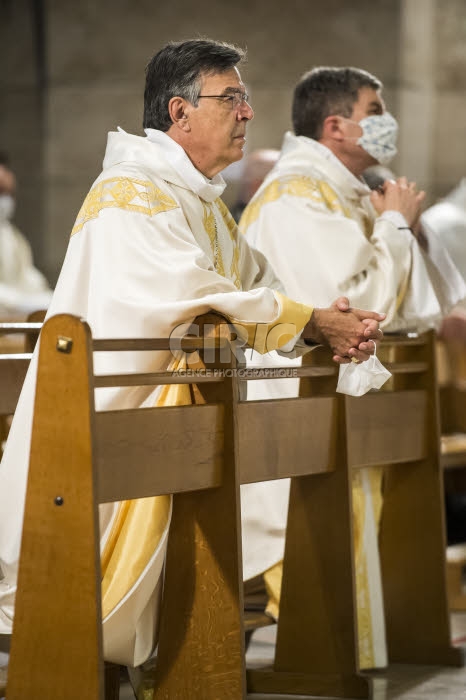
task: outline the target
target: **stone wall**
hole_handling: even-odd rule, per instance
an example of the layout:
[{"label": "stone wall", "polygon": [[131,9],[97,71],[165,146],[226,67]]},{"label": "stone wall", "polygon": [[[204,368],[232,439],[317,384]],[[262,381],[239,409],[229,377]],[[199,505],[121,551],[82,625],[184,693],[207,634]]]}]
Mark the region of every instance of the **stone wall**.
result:
[{"label": "stone wall", "polygon": [[[0,112],[1,139],[10,147],[21,183],[18,220],[25,231],[33,237],[39,263],[54,283],[62,261],[73,222],[86,191],[100,171],[107,132],[118,127],[140,134],[145,63],[166,41],[205,36],[235,42],[248,49],[249,59],[242,71],[256,115],[250,127],[247,148],[280,146],[283,132],[290,127],[290,104],[293,85],[304,71],[319,64],[363,66],[384,81],[386,103],[395,114],[400,113],[402,130],[407,134],[395,166],[428,186],[431,199],[444,192],[464,174],[464,157],[460,154],[466,140],[466,119],[464,99],[466,2],[460,0],[328,0],[324,3],[312,0],[238,0],[234,3],[210,0],[155,2],[151,0],[35,0],[0,0],[0,20],[1,56],[12,69],[0,77],[1,105],[8,103],[8,113]],[[41,7],[45,26],[46,84],[37,67],[38,56],[34,44],[35,19],[31,7]],[[423,156],[423,138],[430,141]],[[432,37],[431,54],[425,42]],[[11,27],[5,32],[5,17]],[[402,71],[413,70],[409,78]]]},{"label": "stone wall", "polygon": [[18,180],[18,206],[16,220],[20,228],[27,233],[37,259],[44,259],[43,241],[44,221],[43,154],[46,141],[43,116],[46,97],[44,89],[44,63],[42,50],[40,25],[37,21],[30,2],[26,0],[0,0],[0,95],[0,150],[8,152]]}]

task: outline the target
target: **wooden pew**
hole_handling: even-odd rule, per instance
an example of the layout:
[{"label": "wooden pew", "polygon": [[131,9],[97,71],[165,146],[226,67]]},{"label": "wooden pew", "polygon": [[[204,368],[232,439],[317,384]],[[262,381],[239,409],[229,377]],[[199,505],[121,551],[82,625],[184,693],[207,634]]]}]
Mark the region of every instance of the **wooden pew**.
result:
[{"label": "wooden pew", "polygon": [[[432,422],[437,406],[432,381],[431,337],[391,343],[387,364],[396,376],[389,390],[357,400],[335,394],[336,369],[327,353],[317,350],[298,374],[310,377],[308,395],[296,399],[250,403],[239,401],[238,378],[223,375],[208,383],[194,378],[208,405],[119,411],[117,429],[112,415],[93,413],[93,387],[121,383],[121,378],[93,378],[92,351],[128,348],[123,341],[92,341],[87,326],[75,318],[62,315],[49,320],[42,342],[30,479],[7,700],[18,700],[38,691],[73,700],[85,696],[91,700],[103,697],[100,627],[100,575],[96,531],[95,504],[83,513],[82,503],[175,492],[160,631],[155,697],[245,698],[241,571],[239,541],[238,484],[293,476],[276,658],[273,670],[248,672],[249,691],[361,697],[370,696],[370,683],[358,670],[351,518],[351,470],[373,463],[390,465],[381,538],[387,616],[391,660],[428,663],[460,663],[459,652],[450,648],[443,559],[438,548],[443,536],[442,511],[439,505],[438,432]],[[191,436],[189,448],[178,449],[170,475],[153,470],[154,455],[160,453],[160,434],[165,435],[162,449],[169,449],[169,438],[178,434],[180,421]],[[66,514],[49,499],[45,503],[37,482],[49,482],[49,494],[55,494],[58,474],[61,494],[75,492],[75,469],[80,475],[79,507]],[[60,576],[38,591],[37,580],[47,580],[46,557],[36,549],[38,522],[48,552],[62,562]],[[79,549],[56,537],[56,519],[79,525]],[[69,589],[63,602],[63,583],[78,575],[80,587],[87,581],[86,593],[72,606]],[[406,615],[431,617],[408,631],[408,644],[398,637]],[[72,353],[57,353],[58,336],[73,340]],[[426,481],[412,522],[412,497],[421,480]],[[162,349],[167,343],[147,340],[131,348]],[[151,383],[189,381],[161,375],[143,379]],[[23,677],[21,659],[35,658],[27,678]],[[127,478],[128,454],[141,466]],[[399,543],[401,523],[415,534]],[[186,463],[192,463],[196,462],[189,484],[186,479]],[[79,676],[89,683],[72,688],[70,680]],[[44,638],[51,642],[44,652],[37,642]],[[79,450],[69,448],[79,435]],[[93,500],[96,476],[100,489]],[[53,604],[44,623],[43,611]],[[46,664],[53,652],[54,666]],[[419,579],[425,570],[431,579]],[[180,485],[191,492],[179,494]]]},{"label": "wooden pew", "polygon": [[[239,481],[235,474],[233,422],[233,380],[205,377],[210,382],[222,382],[223,401],[201,405],[94,413],[94,387],[126,384],[193,383],[193,378],[165,373],[147,376],[93,377],[92,350],[168,350],[169,341],[92,341],[88,326],[74,316],[58,315],[46,322],[42,333],[26,509],[7,694],[8,700],[37,696],[58,698],[96,700],[104,697],[100,598],[100,568],[97,503],[169,493],[175,494],[166,566],[165,591],[160,627],[155,698],[184,696],[208,698],[237,698],[245,696],[244,637],[242,626],[242,583],[239,541]],[[155,468],[170,461],[170,469]],[[179,440],[180,428],[186,439]],[[198,386],[204,378],[195,377]]]},{"label": "wooden pew", "polygon": [[[174,508],[166,567],[165,592],[161,617],[154,698],[190,697],[208,700],[246,697],[238,497],[239,484],[287,476],[324,475],[332,471],[338,418],[335,409],[341,398],[333,396],[299,398],[284,402],[239,402],[238,377],[226,375],[204,383],[198,377],[192,378],[207,405],[96,413],[93,409],[93,388],[123,383],[179,383],[182,379],[164,373],[147,377],[93,377],[91,351],[129,348],[124,341],[92,341],[87,326],[75,318],[63,315],[48,320],[42,336],[26,511],[7,699],[15,700],[39,693],[69,700],[85,696],[91,700],[103,698],[100,611],[100,576],[96,529],[96,502],[174,492]],[[367,682],[358,676],[353,663],[352,674],[340,667],[325,688],[346,687],[342,676],[367,691]],[[336,368],[327,358],[327,366],[304,367],[299,373],[325,380],[335,376]],[[130,348],[167,348],[167,341],[129,341]],[[155,457],[165,451],[164,460],[171,455],[171,472],[154,470]],[[173,452],[172,443],[181,427],[190,437],[189,444]],[[345,618],[353,603],[352,577],[346,574]],[[48,563],[52,558],[61,564],[51,579]],[[75,579],[80,593],[75,600],[67,582]],[[58,495],[69,505],[68,513],[54,502]],[[128,476],[128,458],[139,467]],[[57,338],[63,351],[72,342],[71,353],[57,351]],[[28,677],[22,674],[24,659],[28,659]],[[71,678],[87,679],[72,688]],[[37,549],[38,535],[46,549]]]},{"label": "wooden pew", "polygon": [[[301,393],[306,396],[327,397],[329,409],[333,414],[334,438],[320,444],[321,454],[309,451],[309,456],[321,474],[292,479],[285,556],[274,668],[248,672],[248,689],[253,692],[368,697],[371,692],[370,682],[359,675],[354,587],[353,541],[351,529],[351,475],[353,470],[376,464],[385,466],[384,503],[380,536],[380,548],[384,593],[389,661],[405,663],[463,665],[463,652],[451,646],[446,588],[442,474],[439,451],[438,405],[432,333],[416,338],[386,338],[378,353],[393,376],[380,392],[357,398],[334,395],[336,376],[301,380]],[[314,352],[307,356],[307,361],[318,365],[321,359]],[[322,415],[312,411],[311,421],[321,422]]]},{"label": "wooden pew", "polygon": [[[6,321],[0,323],[0,350],[4,351],[0,356],[0,459],[2,455],[2,443],[7,439],[10,423],[16,408],[28,367],[46,315],[46,310],[41,309],[29,314],[25,321]],[[105,679],[105,700],[118,700],[119,694],[119,688],[120,666],[106,663],[104,671]],[[1,344],[2,338],[6,338],[6,342]]]}]

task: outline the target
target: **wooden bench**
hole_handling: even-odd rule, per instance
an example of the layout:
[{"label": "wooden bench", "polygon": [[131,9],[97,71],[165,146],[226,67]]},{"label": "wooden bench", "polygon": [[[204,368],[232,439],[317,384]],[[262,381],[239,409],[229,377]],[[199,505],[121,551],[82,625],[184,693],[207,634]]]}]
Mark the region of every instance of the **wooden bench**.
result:
[{"label": "wooden bench", "polygon": [[[100,569],[97,503],[169,493],[174,493],[172,522],[166,563],[164,603],[160,624],[156,697],[178,697],[187,687],[195,698],[239,698],[245,695],[241,565],[238,538],[238,513],[239,483],[235,472],[233,436],[232,379],[205,378],[211,383],[221,382],[224,401],[204,405],[102,412],[93,411],[95,386],[192,383],[193,378],[165,373],[143,377],[93,377],[92,350],[168,350],[169,341],[92,341],[88,326],[74,316],[58,315],[46,322],[42,333],[36,395],[29,477],[7,695],[9,700],[36,696],[96,700],[104,697],[100,597]],[[155,468],[168,462],[171,469]],[[52,561],[56,563],[52,576],[50,569]],[[204,379],[196,376],[198,387]],[[179,441],[180,429],[186,439]],[[26,658],[28,673],[23,673]]]},{"label": "wooden bench", "polygon": [[[239,484],[289,476],[326,475],[334,469],[335,441],[340,419],[335,410],[342,397],[331,396],[298,398],[283,402],[239,402],[238,377],[190,378],[163,373],[146,377],[93,377],[91,351],[168,348],[167,341],[92,341],[87,324],[67,315],[51,318],[44,327],[41,342],[26,510],[11,656],[7,700],[18,700],[32,694],[95,700],[103,698],[100,599],[100,574],[96,517],[96,502],[167,493],[175,494],[166,566],[165,589],[160,625],[154,698],[191,697],[206,700],[246,697],[242,581],[239,540],[240,526],[238,500]],[[94,413],[93,388],[131,383],[174,383],[195,381],[206,405]],[[336,369],[327,356],[327,364],[302,368],[299,373],[320,378],[335,377]],[[345,573],[344,617],[354,604],[350,562]],[[327,688],[344,687],[340,678],[349,676],[347,668],[338,668]],[[159,454],[172,463],[169,472],[153,469]],[[353,662],[351,679],[367,692],[367,681],[359,677]],[[181,427],[189,439],[184,446],[173,449]],[[71,353],[57,351],[57,341],[66,346],[72,340]],[[68,508],[57,507],[54,497],[61,496]],[[61,563],[50,576],[50,559]],[[137,472],[128,473],[128,462],[138,465]],[[79,595],[67,584],[76,579]],[[75,688],[70,680],[78,677],[82,680]],[[354,654],[354,633],[348,641]],[[27,658],[28,676],[22,673]],[[40,551],[37,546],[38,535],[43,545]]]},{"label": "wooden bench", "polygon": [[[367,697],[371,694],[370,682],[359,675],[354,587],[353,540],[351,530],[351,475],[353,470],[372,465],[385,465],[384,502],[380,536],[380,545],[389,661],[401,663],[463,665],[463,651],[451,646],[446,587],[442,473],[439,451],[438,400],[435,372],[433,334],[412,338],[386,338],[378,353],[393,376],[381,391],[358,398],[335,396],[335,374],[301,381],[301,393],[306,396],[326,397],[334,426],[333,439],[321,439],[309,455],[318,475],[296,478],[292,480],[274,668],[248,672],[248,687],[252,692]],[[309,418],[319,424],[323,417],[316,407]],[[320,359],[316,350],[305,358],[318,366]],[[322,352],[322,363],[328,363],[328,357]],[[295,419],[290,409],[290,424]]]},{"label": "wooden bench", "polygon": [[[34,694],[74,700],[103,698],[99,565],[96,503],[173,492],[174,506],[167,558],[154,699],[182,697],[209,699],[246,697],[238,492],[239,484],[293,476],[275,664],[273,669],[247,672],[249,691],[339,696],[370,697],[370,683],[358,670],[351,514],[351,471],[373,463],[393,465],[387,472],[381,542],[390,660],[459,665],[461,653],[450,646],[445,574],[436,395],[431,362],[432,337],[388,343],[386,363],[395,375],[388,390],[357,399],[335,394],[336,369],[327,352],[314,351],[298,375],[310,377],[307,395],[293,400],[240,402],[237,377],[226,374],[203,379],[159,374],[146,377],[93,377],[92,351],[133,349],[162,350],[168,341],[92,341],[87,325],[75,318],[63,314],[47,321],[42,338],[23,543],[7,699],[21,700]],[[127,383],[183,383],[195,382],[207,405],[94,413],[93,388]],[[80,594],[75,601],[62,583],[78,577]],[[153,469],[159,454],[172,460],[170,472]],[[56,351],[58,337],[73,340],[71,353]],[[181,425],[190,442],[173,449]],[[47,563],[51,557],[62,564],[52,578]],[[58,508],[51,496],[61,495],[69,508]],[[137,472],[128,473],[128,461],[139,464]],[[24,658],[30,660],[27,678],[22,672]],[[72,540],[72,528],[80,532],[79,541]],[[38,534],[47,550],[36,547]]]}]

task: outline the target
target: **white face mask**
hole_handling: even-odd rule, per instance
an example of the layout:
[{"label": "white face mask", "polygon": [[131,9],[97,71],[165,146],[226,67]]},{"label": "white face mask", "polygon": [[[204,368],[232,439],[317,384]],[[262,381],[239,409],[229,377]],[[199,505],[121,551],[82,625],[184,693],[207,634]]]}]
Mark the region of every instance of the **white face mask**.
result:
[{"label": "white face mask", "polygon": [[15,210],[15,201],[14,197],[8,194],[2,194],[0,197],[0,220],[11,220],[14,214]]},{"label": "white face mask", "polygon": [[362,136],[358,138],[357,143],[370,155],[382,165],[388,164],[397,153],[396,143],[398,131],[398,124],[395,118],[389,112],[379,115],[372,115],[367,117],[356,123],[361,127],[363,132]]},{"label": "white face mask", "polygon": [[374,354],[366,361],[359,363],[352,362],[340,365],[339,372],[339,377],[336,389],[337,392],[353,396],[361,396],[373,389],[379,389],[392,375],[382,364],[376,356],[376,346],[374,341],[370,341],[374,343]]}]

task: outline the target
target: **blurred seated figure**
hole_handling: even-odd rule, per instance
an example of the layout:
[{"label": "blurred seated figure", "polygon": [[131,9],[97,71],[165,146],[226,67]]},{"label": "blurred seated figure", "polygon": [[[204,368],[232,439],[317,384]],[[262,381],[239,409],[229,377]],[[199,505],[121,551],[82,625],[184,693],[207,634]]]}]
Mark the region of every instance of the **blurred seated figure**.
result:
[{"label": "blurred seated figure", "polygon": [[236,222],[238,222],[244,210],[251,199],[261,185],[265,177],[274,166],[278,160],[281,151],[274,149],[256,149],[244,157],[241,179],[239,184],[238,197],[237,202],[231,207],[231,212]]},{"label": "blurred seated figure", "polygon": [[15,210],[16,178],[9,165],[8,157],[0,153],[0,313],[1,317],[22,316],[33,310],[47,307],[51,298],[51,291],[47,282],[41,272],[34,267],[31,248],[27,240],[12,222]]},{"label": "blurred seated figure", "polygon": [[[456,187],[443,199],[426,210],[421,221],[441,239],[462,275],[466,280],[466,177],[463,177]],[[443,340],[449,377],[444,370],[445,377],[439,376],[440,381],[453,382],[454,386],[463,387],[466,376],[466,303],[463,299],[443,321],[439,331],[439,337]],[[466,476],[464,470],[452,469],[445,472],[446,525],[449,545],[466,542]],[[456,410],[452,417],[454,430],[464,429],[464,418],[463,409],[464,403],[461,401],[452,403]],[[439,363],[439,370],[443,365]],[[460,393],[465,389],[459,389]],[[450,405],[450,411],[454,410]]]},{"label": "blurred seated figure", "polygon": [[[443,199],[425,211],[421,220],[440,237],[462,275],[466,280],[466,177],[463,177],[457,186]],[[461,333],[466,345],[466,328],[462,328]],[[460,308],[466,309],[466,301],[459,303]],[[464,312],[459,316],[464,317]]]}]

